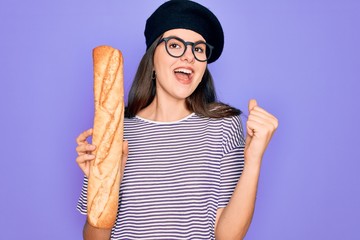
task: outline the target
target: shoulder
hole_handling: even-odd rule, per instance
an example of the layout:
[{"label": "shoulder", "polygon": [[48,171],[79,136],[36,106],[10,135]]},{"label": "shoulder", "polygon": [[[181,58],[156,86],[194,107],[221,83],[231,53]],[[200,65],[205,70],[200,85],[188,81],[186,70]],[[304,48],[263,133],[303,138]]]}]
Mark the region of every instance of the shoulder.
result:
[{"label": "shoulder", "polygon": [[222,121],[223,135],[223,141],[226,145],[230,142],[236,142],[236,145],[241,145],[245,144],[244,130],[242,122],[240,115],[234,115],[234,116],[222,118],[221,121]]},{"label": "shoulder", "polygon": [[233,116],[221,118],[224,124],[229,125],[231,125],[241,127],[242,125],[241,119],[240,115],[235,115]]},{"label": "shoulder", "polygon": [[211,121],[217,124],[222,126],[224,130],[233,131],[237,129],[241,129],[242,127],[242,121],[240,115],[233,115],[233,116],[218,118],[209,118],[210,120]]}]

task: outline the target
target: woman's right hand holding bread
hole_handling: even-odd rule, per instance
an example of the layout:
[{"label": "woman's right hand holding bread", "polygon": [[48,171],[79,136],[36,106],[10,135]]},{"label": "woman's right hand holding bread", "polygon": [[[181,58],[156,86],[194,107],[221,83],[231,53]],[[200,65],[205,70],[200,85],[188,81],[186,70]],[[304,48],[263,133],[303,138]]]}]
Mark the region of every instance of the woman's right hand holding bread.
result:
[{"label": "woman's right hand holding bread", "polygon": [[[75,159],[80,168],[84,173],[89,178],[90,166],[91,161],[95,159],[95,155],[91,154],[96,148],[96,146],[87,142],[87,138],[91,136],[92,136],[93,130],[92,128],[83,132],[78,136],[76,140],[77,144],[76,151],[78,155],[79,156]],[[122,168],[121,166],[122,172],[120,173],[121,175],[121,180],[122,178],[124,169],[126,164],[128,153],[128,142],[126,141],[125,140],[122,146],[122,157],[121,162]]]},{"label": "woman's right hand holding bread", "polygon": [[90,165],[90,161],[95,159],[95,155],[91,154],[91,152],[95,150],[97,146],[88,143],[87,140],[88,137],[92,136],[92,129],[88,129],[80,134],[77,138],[76,141],[78,145],[76,148],[76,153],[77,151],[78,156],[76,159],[76,161],[80,168],[84,173],[87,177],[89,177]]}]

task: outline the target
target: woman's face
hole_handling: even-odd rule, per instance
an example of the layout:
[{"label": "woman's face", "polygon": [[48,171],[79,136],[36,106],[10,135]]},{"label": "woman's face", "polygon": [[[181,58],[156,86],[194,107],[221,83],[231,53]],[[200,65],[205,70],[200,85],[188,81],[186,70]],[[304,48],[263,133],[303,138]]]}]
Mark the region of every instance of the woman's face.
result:
[{"label": "woman's face", "polygon": [[[179,100],[183,100],[192,94],[199,84],[202,78],[208,62],[201,62],[195,59],[193,54],[191,45],[188,45],[184,55],[178,58],[170,56],[166,50],[164,41],[157,46],[154,55],[154,69],[156,73],[156,92],[157,96],[161,95],[170,100],[169,98]],[[167,31],[163,34],[163,38],[172,36],[180,38],[187,42],[205,41],[205,39],[199,34],[193,31],[185,29],[174,29]]]}]

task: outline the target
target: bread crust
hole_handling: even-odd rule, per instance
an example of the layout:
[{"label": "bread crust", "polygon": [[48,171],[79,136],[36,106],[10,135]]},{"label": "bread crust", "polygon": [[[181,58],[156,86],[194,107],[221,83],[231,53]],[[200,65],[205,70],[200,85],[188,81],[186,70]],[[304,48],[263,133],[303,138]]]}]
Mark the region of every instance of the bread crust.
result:
[{"label": "bread crust", "polygon": [[88,223],[93,226],[99,228],[111,229],[115,223],[118,207],[120,184],[120,175],[122,164],[121,165],[123,137],[124,107],[123,63],[122,52],[109,46],[99,46],[93,49],[94,81],[94,97],[95,109],[92,142],[97,148],[93,153],[96,157],[91,163],[88,182],[87,201],[87,213]]}]

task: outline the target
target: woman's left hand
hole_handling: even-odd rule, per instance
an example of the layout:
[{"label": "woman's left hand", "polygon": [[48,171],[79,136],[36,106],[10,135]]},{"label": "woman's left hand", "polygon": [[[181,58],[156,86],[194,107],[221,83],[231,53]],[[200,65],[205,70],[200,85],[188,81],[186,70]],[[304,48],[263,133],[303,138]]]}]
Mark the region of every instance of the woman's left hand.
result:
[{"label": "woman's left hand", "polygon": [[245,147],[245,163],[255,163],[260,164],[264,153],[274,133],[278,126],[278,121],[276,117],[266,111],[262,108],[258,106],[256,100],[252,99],[249,102],[249,114],[248,119],[246,125],[247,133]]}]

